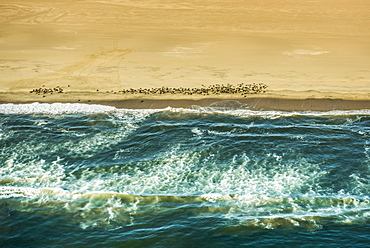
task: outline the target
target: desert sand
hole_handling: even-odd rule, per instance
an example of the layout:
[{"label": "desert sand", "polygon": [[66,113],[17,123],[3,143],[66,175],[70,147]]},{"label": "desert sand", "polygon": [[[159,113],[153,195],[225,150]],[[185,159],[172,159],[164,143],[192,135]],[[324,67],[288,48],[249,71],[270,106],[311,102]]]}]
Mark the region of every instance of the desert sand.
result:
[{"label": "desert sand", "polygon": [[[54,1],[32,0],[3,0],[0,4],[0,102],[89,102],[111,104],[122,107],[186,106],[195,102],[205,105],[221,100],[231,100],[264,104],[262,108],[273,108],[283,102],[287,109],[297,108],[316,109],[343,109],[370,108],[370,0],[261,0],[257,1],[195,0],[176,1],[172,0],[150,0],[146,1],[126,0],[66,0]],[[269,86],[265,93],[244,96],[225,94],[212,96],[120,94],[120,90],[133,88],[180,87],[198,87],[219,84],[250,84],[258,81]],[[34,88],[63,88],[62,94],[38,94],[30,93]]]}]

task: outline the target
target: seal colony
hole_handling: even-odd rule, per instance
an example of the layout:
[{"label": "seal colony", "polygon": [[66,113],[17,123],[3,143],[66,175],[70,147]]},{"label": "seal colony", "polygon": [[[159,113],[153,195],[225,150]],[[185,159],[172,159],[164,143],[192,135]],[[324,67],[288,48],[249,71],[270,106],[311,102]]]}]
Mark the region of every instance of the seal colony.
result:
[{"label": "seal colony", "polygon": [[[144,88],[135,89],[133,88],[128,89],[124,89],[118,92],[114,91],[106,91],[106,93],[111,93],[115,94],[119,93],[124,94],[134,94],[157,95],[167,94],[178,95],[180,94],[185,95],[201,95],[205,96],[209,95],[232,94],[239,94],[245,97],[250,94],[254,94],[265,93],[267,89],[267,85],[263,83],[258,83],[246,84],[242,83],[235,85],[229,84],[225,85],[221,84],[210,85],[208,86],[202,85],[202,87],[188,88],[181,87],[177,88],[171,87]],[[44,96],[48,94],[59,93],[63,93],[63,89],[58,86],[54,88],[40,88],[34,89],[28,92]]]},{"label": "seal colony", "polygon": [[53,88],[48,88],[42,87],[31,90],[30,93],[33,93],[41,95],[57,93],[63,93],[63,89],[59,86],[57,86]]},{"label": "seal colony", "polygon": [[262,93],[266,92],[268,86],[263,83],[256,83],[248,84],[240,83],[235,86],[231,84],[224,85],[222,84],[209,85],[207,88],[204,84],[199,88],[182,88],[184,87],[176,88],[169,87],[151,88],[141,88],[137,89],[129,88],[131,89],[121,91],[121,93],[128,94],[174,94],[197,95],[209,95],[232,94],[240,94],[243,96],[250,94],[255,94]]}]

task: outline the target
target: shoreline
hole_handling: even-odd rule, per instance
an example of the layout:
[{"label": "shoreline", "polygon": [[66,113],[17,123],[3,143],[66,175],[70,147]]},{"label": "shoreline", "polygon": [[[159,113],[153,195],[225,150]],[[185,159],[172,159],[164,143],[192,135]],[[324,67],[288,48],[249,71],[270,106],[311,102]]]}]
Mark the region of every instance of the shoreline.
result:
[{"label": "shoreline", "polygon": [[185,108],[208,107],[232,109],[241,109],[262,110],[269,111],[273,110],[284,111],[320,111],[343,110],[361,110],[370,109],[370,100],[356,100],[334,99],[317,98],[299,99],[261,97],[238,98],[228,98],[222,97],[200,98],[196,99],[188,98],[182,98],[178,99],[170,98],[163,98],[159,99],[140,97],[142,98],[115,99],[105,100],[106,99],[96,100],[70,101],[72,100],[40,101],[35,100],[27,101],[0,101],[0,104],[5,104],[9,103],[18,104],[28,104],[37,102],[42,103],[75,103],[94,104],[112,106],[121,109],[163,109],[168,107],[179,108]]},{"label": "shoreline", "polygon": [[160,100],[154,99],[133,99],[113,101],[91,101],[90,104],[98,104],[112,106],[117,108],[136,109],[159,109],[168,107],[179,108],[210,107],[232,109],[240,109],[263,110],[267,111],[271,110],[286,111],[319,111],[342,110],[351,110],[370,109],[370,100],[353,100],[331,99],[293,99],[271,98],[254,97],[252,98],[239,98],[234,99],[216,98],[192,99],[164,99]]}]

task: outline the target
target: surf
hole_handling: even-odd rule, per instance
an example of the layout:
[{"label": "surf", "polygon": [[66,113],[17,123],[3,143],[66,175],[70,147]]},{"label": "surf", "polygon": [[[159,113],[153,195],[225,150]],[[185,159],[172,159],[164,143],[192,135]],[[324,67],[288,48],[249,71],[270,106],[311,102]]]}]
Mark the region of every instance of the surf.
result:
[{"label": "surf", "polygon": [[244,228],[269,229],[301,228],[307,230],[320,230],[327,225],[360,225],[368,223],[369,208],[370,150],[369,110],[311,112],[259,111],[237,107],[205,107],[132,110],[99,105],[58,103],[52,104],[0,104],[0,197],[3,209],[24,216],[36,215],[42,218],[63,218],[67,226],[77,226],[83,229],[103,229],[112,230],[129,226],[152,225],[155,218],[167,220],[166,224],[175,222],[189,225],[188,218],[200,225],[211,225],[214,231],[230,232]]}]

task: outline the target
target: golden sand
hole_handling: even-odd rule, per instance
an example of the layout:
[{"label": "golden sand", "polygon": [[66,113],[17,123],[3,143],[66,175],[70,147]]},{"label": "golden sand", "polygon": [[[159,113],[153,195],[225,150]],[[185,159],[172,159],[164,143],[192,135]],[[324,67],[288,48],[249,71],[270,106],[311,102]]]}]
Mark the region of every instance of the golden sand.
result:
[{"label": "golden sand", "polygon": [[[362,108],[367,108],[370,95],[370,2],[366,0],[301,0],[221,1],[207,0],[203,1],[189,0],[184,1],[164,0],[133,1],[121,0],[64,0],[58,1],[26,0],[3,0],[0,4],[0,102],[103,102],[112,101],[117,102],[145,100],[160,101],[164,104],[175,104],[173,100],[204,101],[211,96],[173,95],[115,94],[113,93],[128,89],[169,87],[174,88],[198,88],[202,85],[265,83],[269,89],[263,94],[246,96],[222,94],[213,99],[234,99],[258,98],[275,105],[275,99],[301,100],[312,99],[362,100]],[[33,89],[62,87],[63,93],[42,95],[30,93]],[[332,101],[323,101],[322,104],[340,104]],[[306,108],[314,108],[309,104],[305,104]]]}]

